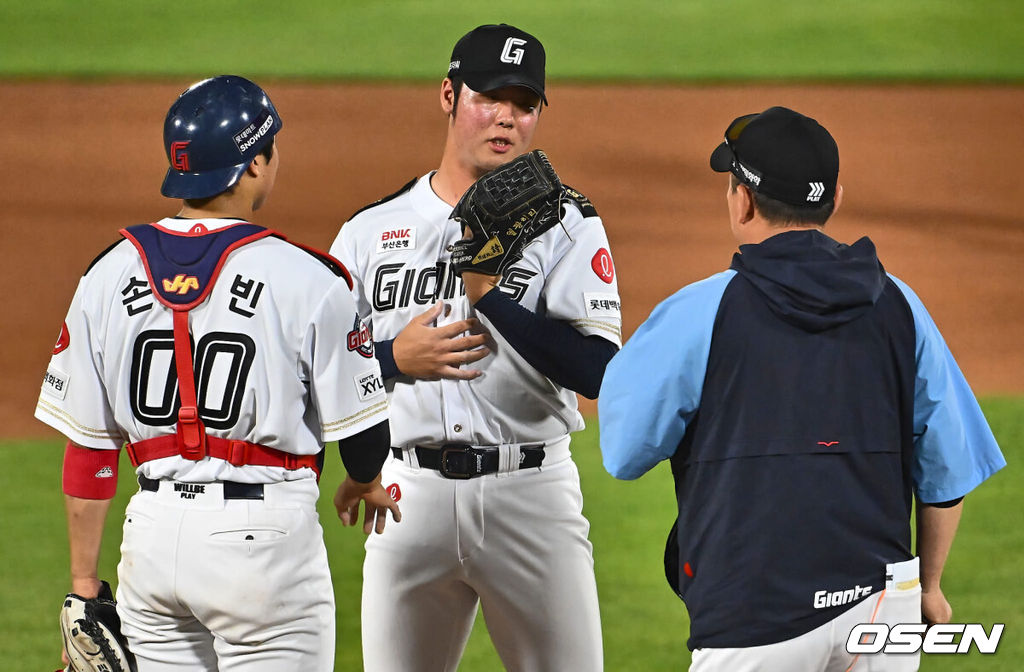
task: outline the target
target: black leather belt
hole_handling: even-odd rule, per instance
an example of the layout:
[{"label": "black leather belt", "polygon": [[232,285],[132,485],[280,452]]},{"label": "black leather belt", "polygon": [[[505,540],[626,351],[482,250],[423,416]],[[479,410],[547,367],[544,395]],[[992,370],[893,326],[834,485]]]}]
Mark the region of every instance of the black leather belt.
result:
[{"label": "black leather belt", "polygon": [[[438,448],[416,446],[415,450],[420,467],[428,468],[438,471],[445,477],[451,479],[467,479],[498,472],[499,468],[500,452],[498,447],[485,447],[460,444],[449,444]],[[540,467],[545,457],[544,443],[519,446],[519,456],[518,469]],[[392,446],[392,453],[398,459],[403,459],[403,450]]]},{"label": "black leather belt", "polygon": [[[223,481],[223,499],[262,500],[264,497],[264,484],[254,484],[229,481]],[[157,492],[164,481],[139,475],[138,480],[141,489],[146,491]],[[184,498],[189,494],[198,494],[195,488],[201,488],[208,484],[200,483],[183,483],[175,481],[175,487],[180,489]]]}]

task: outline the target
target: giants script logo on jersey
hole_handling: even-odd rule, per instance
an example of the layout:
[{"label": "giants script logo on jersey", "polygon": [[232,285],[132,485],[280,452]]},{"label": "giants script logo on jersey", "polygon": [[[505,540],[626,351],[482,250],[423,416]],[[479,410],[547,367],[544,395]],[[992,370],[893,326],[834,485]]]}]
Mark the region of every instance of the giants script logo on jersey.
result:
[{"label": "giants script logo on jersey", "polygon": [[859,584],[854,587],[849,589],[830,592],[826,590],[820,590],[815,592],[813,596],[813,608],[819,609],[844,605],[851,602],[857,601],[870,594],[872,590],[872,586],[860,586]]},{"label": "giants script logo on jersey", "polygon": [[614,268],[611,256],[607,249],[601,247],[597,252],[592,259],[592,268],[597,276],[605,283],[610,284],[614,278]]},{"label": "giants script logo on jersey", "polygon": [[199,289],[199,280],[194,276],[186,276],[183,274],[178,274],[173,280],[167,279],[162,280],[164,292],[175,293],[183,295],[191,291]]},{"label": "giants script logo on jersey", "polygon": [[372,335],[369,329],[357,315],[354,322],[353,330],[347,333],[347,349],[350,351],[355,351],[362,356],[368,358],[373,358],[373,346]]},{"label": "giants script logo on jersey", "polygon": [[64,322],[58,338],[53,350],[53,354],[55,355],[66,349],[70,343],[70,337],[66,322]]},{"label": "giants script logo on jersey", "polygon": [[171,143],[170,149],[172,165],[176,171],[187,172],[190,170],[188,152],[185,150],[191,141],[177,141]]},{"label": "giants script logo on jersey", "polygon": [[[409,307],[410,303],[421,306],[431,305],[438,299],[450,300],[465,294],[461,279],[449,270],[450,264],[439,262],[432,266],[418,269],[405,267],[403,263],[381,265],[375,270],[371,300],[372,308],[379,312]],[[514,267],[508,270],[498,286],[517,302],[521,302],[529,289],[529,281],[536,276],[536,272]]]}]

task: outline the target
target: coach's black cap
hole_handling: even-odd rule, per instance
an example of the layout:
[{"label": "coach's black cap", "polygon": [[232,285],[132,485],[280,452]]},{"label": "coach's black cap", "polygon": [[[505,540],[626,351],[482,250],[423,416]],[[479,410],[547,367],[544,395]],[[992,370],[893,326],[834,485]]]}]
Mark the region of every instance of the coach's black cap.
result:
[{"label": "coach's black cap", "polygon": [[544,91],[546,58],[544,48],[537,38],[513,26],[506,24],[479,26],[462,37],[456,44],[453,50],[448,70],[448,77],[459,77],[474,91],[485,92],[508,86],[523,86],[537,93],[547,105],[547,101]]},{"label": "coach's black cap", "polygon": [[766,196],[794,206],[814,207],[834,200],[839,170],[838,146],[830,133],[815,120],[784,107],[773,107],[761,113],[745,115],[734,120],[726,130],[725,141],[713,151],[710,161],[712,169],[718,172],[730,172],[751,189]]}]

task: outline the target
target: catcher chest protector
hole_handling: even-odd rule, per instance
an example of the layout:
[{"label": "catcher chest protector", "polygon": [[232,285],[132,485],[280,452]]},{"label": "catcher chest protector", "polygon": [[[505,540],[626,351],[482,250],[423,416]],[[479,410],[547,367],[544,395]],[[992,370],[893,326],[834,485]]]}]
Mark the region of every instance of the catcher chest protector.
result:
[{"label": "catcher chest protector", "polygon": [[241,223],[199,235],[170,232],[148,224],[121,229],[121,234],[135,246],[142,259],[153,294],[162,304],[173,311],[174,366],[177,374],[180,403],[175,434],[129,443],[126,449],[135,467],[147,461],[175,455],[195,462],[210,456],[223,459],[236,466],[248,464],[283,467],[287,469],[310,467],[319,475],[319,464],[315,455],[296,455],[262,445],[208,436],[198,410],[188,312],[207,299],[228,255],[239,247],[270,236],[286,239],[277,232],[250,223]]}]

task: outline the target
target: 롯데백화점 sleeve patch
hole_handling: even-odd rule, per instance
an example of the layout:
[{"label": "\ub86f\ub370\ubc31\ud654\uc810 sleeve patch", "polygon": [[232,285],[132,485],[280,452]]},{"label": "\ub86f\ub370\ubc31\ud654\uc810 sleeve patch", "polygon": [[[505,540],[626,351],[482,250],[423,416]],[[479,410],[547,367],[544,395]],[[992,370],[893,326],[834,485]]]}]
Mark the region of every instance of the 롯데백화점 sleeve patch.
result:
[{"label": "\ub86f\ub370\ubc31\ud654\uc810 sleeve patch", "polygon": [[42,386],[42,391],[50,396],[60,400],[65,400],[70,380],[70,376],[51,364],[47,369]]},{"label": "\ub86f\ub370\ubc31\ud654\uc810 sleeve patch", "polygon": [[586,292],[583,295],[586,314],[588,318],[609,318],[617,320],[620,319],[621,305],[618,294],[612,293]]}]

